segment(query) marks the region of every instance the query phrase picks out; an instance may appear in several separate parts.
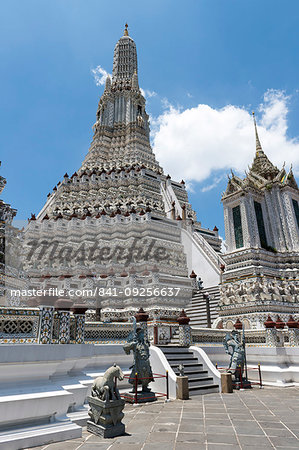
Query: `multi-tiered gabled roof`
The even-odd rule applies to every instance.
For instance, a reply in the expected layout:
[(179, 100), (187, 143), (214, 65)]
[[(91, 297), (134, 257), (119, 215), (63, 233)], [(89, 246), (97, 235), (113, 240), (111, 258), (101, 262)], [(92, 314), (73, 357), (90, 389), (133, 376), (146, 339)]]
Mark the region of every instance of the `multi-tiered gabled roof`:
[(238, 193), (249, 188), (252, 188), (258, 190), (263, 190), (264, 188), (268, 188), (275, 184), (281, 187), (288, 186), (298, 190), (298, 188), (292, 169), (287, 173), (284, 167), (280, 170), (275, 166), (272, 163), (264, 152), (261, 145), (257, 129), (254, 113), (253, 114), (256, 142), (256, 153), (252, 164), (243, 180), (232, 172), (232, 177), (229, 177), (227, 188), (222, 197), (222, 200), (233, 194)]

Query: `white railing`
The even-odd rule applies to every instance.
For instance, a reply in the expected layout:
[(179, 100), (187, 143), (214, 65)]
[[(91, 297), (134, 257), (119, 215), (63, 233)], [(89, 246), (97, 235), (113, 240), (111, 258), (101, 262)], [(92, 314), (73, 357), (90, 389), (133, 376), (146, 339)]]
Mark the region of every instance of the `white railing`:
[(172, 197), (174, 202), (175, 202), (175, 206), (179, 215), (182, 217), (182, 208), (178, 199), (171, 185), (171, 184), (167, 185), (166, 186), (166, 192), (170, 195), (168, 196)]
[(170, 212), (172, 208), (172, 200), (167, 190), (167, 189), (164, 188), (163, 183), (161, 183), (161, 192), (162, 196), (165, 206), (166, 212)]
[(209, 259), (216, 269), (220, 272), (220, 267), (221, 265), (225, 265), (225, 263), (223, 259), (212, 247), (205, 239), (200, 233), (193, 231), (192, 236), (197, 243), (207, 255)]

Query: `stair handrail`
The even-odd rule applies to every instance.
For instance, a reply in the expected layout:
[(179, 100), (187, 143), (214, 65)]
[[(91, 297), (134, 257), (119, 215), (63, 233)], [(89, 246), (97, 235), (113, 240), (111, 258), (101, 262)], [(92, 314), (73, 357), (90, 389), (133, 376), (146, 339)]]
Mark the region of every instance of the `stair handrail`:
[(178, 213), (182, 218), (182, 208), (178, 199), (173, 189), (173, 188), (170, 183), (167, 185), (166, 186), (166, 190), (173, 199), (173, 200), (175, 203), (176, 208), (177, 208)]
[(213, 377), (214, 384), (218, 384), (220, 390), (221, 388), (221, 375), (220, 371), (216, 368), (206, 353), (202, 348), (195, 346), (190, 346), (189, 349), (193, 352), (194, 356), (197, 356), (198, 360), (202, 360), (206, 366), (210, 375)]
[[(169, 397), (176, 399), (177, 381), (176, 381), (177, 377), (173, 369), (170, 365), (165, 355), (162, 350), (158, 347), (151, 344), (149, 348), (150, 354), (150, 359), (151, 365), (153, 372), (161, 373), (163, 370), (168, 371), (169, 391)], [(161, 381), (158, 379), (151, 383), (151, 387), (156, 390), (159, 390)]]
[(172, 208), (172, 200), (169, 194), (165, 188), (164, 187), (162, 182), (160, 186), (161, 188), (162, 198), (163, 198), (167, 211), (165, 212), (170, 212)]
[(216, 268), (220, 271), (220, 267), (221, 265), (225, 265), (225, 263), (223, 259), (213, 248), (199, 232), (194, 231), (193, 230), (192, 235), (197, 242), (204, 250), (208, 255), (211, 261), (215, 267)]

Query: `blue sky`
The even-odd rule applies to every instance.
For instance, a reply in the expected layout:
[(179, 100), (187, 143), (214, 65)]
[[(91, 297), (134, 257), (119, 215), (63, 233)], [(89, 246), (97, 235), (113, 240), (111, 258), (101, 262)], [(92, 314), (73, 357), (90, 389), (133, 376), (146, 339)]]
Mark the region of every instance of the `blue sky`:
[[(187, 178), (191, 187), (190, 198), (199, 218), (205, 226), (213, 228), (216, 223), (223, 235), (223, 217), (220, 198), (226, 184), (225, 176), (231, 166), (241, 173), (254, 155), (254, 136), (248, 121), (250, 110), (256, 110), (264, 151), (279, 165), (284, 155), (288, 167), (293, 161), (296, 174), (299, 170), (298, 121), (299, 110), (298, 81), (299, 4), (297, 0), (280, 1), (272, 0), (188, 0), (184, 2), (171, 0), (134, 1), (64, 0), (11, 0), (2, 3), (0, 22), (0, 52), (1, 58), (0, 77), (1, 111), (0, 157), (2, 161), (1, 174), (7, 178), (7, 185), (2, 195), (3, 199), (19, 210), (17, 219), (26, 219), (33, 212), (37, 213), (45, 202), (47, 195), (66, 172), (71, 173), (79, 168), (91, 142), (97, 104), (104, 87), (96, 85), (91, 70), (99, 65), (111, 73), (114, 46), (121, 35), (126, 21), (137, 46), (139, 70), (139, 82), (142, 88), (156, 93), (147, 101), (147, 110), (152, 119), (153, 143), (166, 172), (177, 178)], [(171, 136), (173, 124), (178, 122), (188, 135), (188, 149), (172, 148)], [(206, 126), (199, 129), (205, 120), (214, 125), (208, 134)], [(238, 147), (244, 152), (244, 166), (238, 155)], [(240, 119), (243, 127), (239, 137)], [(221, 158), (215, 156), (220, 148)], [(219, 123), (224, 129), (218, 133)]]

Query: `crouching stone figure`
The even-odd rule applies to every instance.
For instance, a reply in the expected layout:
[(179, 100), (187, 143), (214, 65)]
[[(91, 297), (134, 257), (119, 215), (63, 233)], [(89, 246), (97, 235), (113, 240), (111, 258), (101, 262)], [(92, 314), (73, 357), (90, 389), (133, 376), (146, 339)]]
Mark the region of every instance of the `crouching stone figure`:
[(124, 379), (124, 375), (120, 367), (115, 364), (107, 370), (104, 375), (96, 378), (92, 386), (91, 391), (91, 395), (105, 401), (112, 400), (118, 400), (121, 398), (118, 390), (115, 383), (115, 377), (121, 381)]
[(102, 437), (105, 438), (112, 438), (121, 435), (125, 433), (125, 425), (121, 422), (124, 416), (123, 410), (125, 402), (120, 396), (119, 392), (116, 386), (115, 379), (124, 380), (124, 375), (120, 367), (115, 364), (107, 370), (104, 375), (95, 379), (91, 389), (91, 396), (88, 397), (88, 401), (90, 408), (88, 413), (91, 419), (87, 421), (87, 431)]

